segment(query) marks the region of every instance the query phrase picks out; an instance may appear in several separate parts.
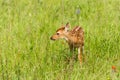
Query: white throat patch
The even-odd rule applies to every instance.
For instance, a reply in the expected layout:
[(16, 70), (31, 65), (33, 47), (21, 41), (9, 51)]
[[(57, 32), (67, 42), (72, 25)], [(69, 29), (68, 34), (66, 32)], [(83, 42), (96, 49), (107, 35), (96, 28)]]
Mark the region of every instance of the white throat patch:
[(65, 37), (64, 39), (67, 41), (68, 41), (68, 38)]

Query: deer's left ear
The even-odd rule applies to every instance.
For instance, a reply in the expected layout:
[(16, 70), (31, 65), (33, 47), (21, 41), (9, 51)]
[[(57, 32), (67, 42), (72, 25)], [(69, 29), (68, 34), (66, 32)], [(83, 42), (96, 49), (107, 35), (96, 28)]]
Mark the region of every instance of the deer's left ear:
[(69, 27), (69, 23), (67, 23), (65, 27), (65, 31), (68, 31), (70, 26)]

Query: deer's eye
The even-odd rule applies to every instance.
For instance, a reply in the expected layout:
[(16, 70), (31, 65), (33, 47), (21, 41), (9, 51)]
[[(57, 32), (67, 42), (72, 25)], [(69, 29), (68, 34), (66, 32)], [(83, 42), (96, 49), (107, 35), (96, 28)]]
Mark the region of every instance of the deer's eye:
[(58, 35), (59, 35), (59, 33), (55, 33)]

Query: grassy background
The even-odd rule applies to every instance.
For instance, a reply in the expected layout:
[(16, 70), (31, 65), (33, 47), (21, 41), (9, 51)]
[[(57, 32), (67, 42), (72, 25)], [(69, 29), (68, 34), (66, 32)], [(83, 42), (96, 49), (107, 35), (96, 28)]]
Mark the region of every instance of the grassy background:
[[(0, 80), (120, 80), (120, 0), (18, 0), (0, 0)], [(72, 29), (75, 25), (79, 25), (83, 27), (85, 31), (85, 48), (84, 52), (86, 59), (81, 68), (78, 61), (71, 60), (71, 63), (68, 64), (66, 58), (70, 58), (73, 54), (69, 52), (68, 46), (65, 42), (61, 40), (54, 42), (49, 39), (51, 35), (55, 32), (56, 29), (60, 27), (62, 23), (70, 22)], [(116, 65), (117, 72), (113, 73), (111, 67)], [(76, 14), (76, 10), (80, 10), (80, 14)], [(77, 51), (75, 54), (77, 55)]]

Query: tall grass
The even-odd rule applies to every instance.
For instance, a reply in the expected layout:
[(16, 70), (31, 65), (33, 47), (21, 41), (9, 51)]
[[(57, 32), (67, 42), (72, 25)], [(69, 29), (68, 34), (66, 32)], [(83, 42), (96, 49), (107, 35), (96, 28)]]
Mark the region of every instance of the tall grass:
[[(61, 0), (18, 0), (20, 1), (14, 0), (0, 0), (0, 80), (120, 80), (120, 5), (120, 1), (118, 0)], [(55, 31), (58, 28), (63, 24), (67, 23), (65, 22), (70, 22), (72, 29), (75, 25), (79, 25), (83, 27), (85, 32), (85, 51), (84, 49), (85, 60), (81, 68), (79, 61), (72, 61), (71, 63), (67, 63), (67, 58), (71, 58), (74, 54), (70, 53), (68, 48), (67, 43), (61, 40), (54, 42), (49, 40), (49, 38)], [(112, 72), (112, 66), (116, 66), (116, 72)], [(76, 14), (76, 10), (80, 10), (80, 14)], [(77, 55), (76, 51), (75, 55)]]

